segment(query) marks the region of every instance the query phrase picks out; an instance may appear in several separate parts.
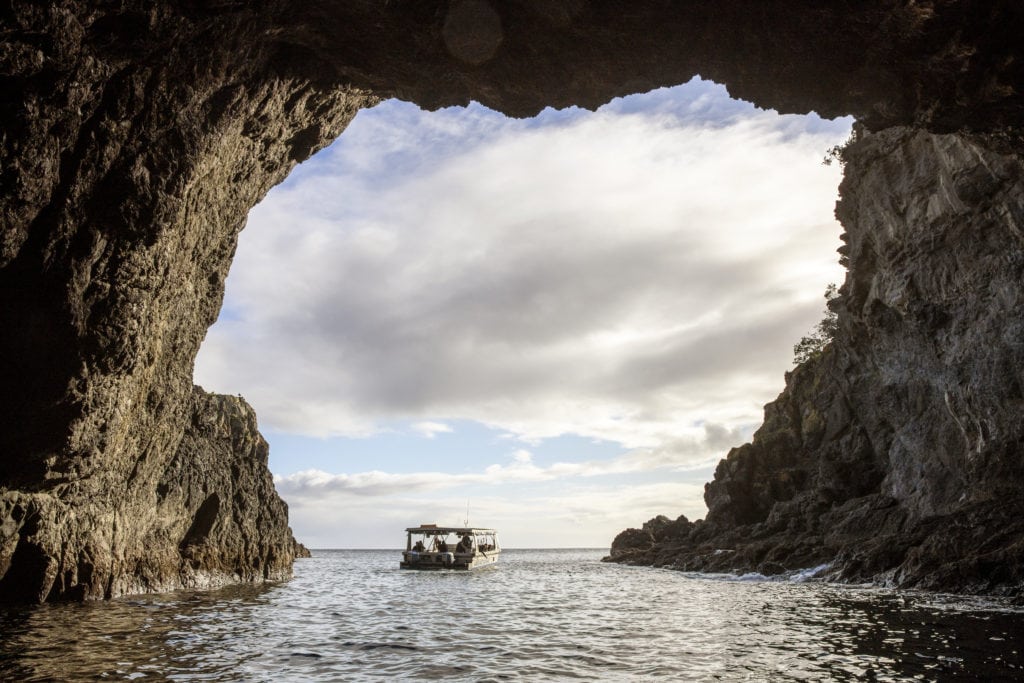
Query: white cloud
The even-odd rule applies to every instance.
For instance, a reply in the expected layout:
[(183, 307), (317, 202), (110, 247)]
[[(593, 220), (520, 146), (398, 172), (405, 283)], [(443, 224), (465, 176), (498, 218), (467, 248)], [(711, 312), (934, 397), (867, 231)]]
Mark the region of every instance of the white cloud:
[[(413, 472), (389, 472), (384, 458), (353, 474), (310, 469), (274, 477), (300, 539), (314, 547), (387, 547), (399, 544), (395, 531), (416, 522), (460, 523), (467, 500), (515, 546), (606, 545), (617, 531), (661, 513), (703, 516), (702, 479), (727, 449), (749, 439), (766, 403), (780, 391), (795, 341), (821, 318), (824, 284), (843, 279), (834, 254), (840, 229), (831, 216), (840, 169), (819, 164), (825, 150), (845, 138), (849, 125), (764, 112), (728, 99), (717, 85), (701, 83), (614, 102), (595, 114), (549, 111), (541, 122), (507, 120), (478, 106), (429, 114), (394, 102), (360, 115), (338, 143), (300, 168), (251, 213), (228, 283), (225, 315), (210, 331), (196, 364), (196, 379), (208, 389), (244, 394), (256, 408), (264, 429), (317, 436), (377, 437), (398, 420), (423, 439), (433, 455), (409, 457)], [(456, 420), (474, 420), (500, 432), (494, 448), (462, 472), (443, 456)], [(569, 433), (623, 445), (617, 457), (576, 456), (556, 463), (542, 457), (544, 439)], [(359, 525), (337, 525), (338, 519), (360, 519)]]
[[(432, 115), (393, 105), (403, 126), (367, 113), (369, 141), (358, 132), (361, 116), (324, 163), (274, 191), (252, 212), (228, 283), (227, 302), (235, 316), (212, 327), (197, 362), (196, 379), (207, 388), (245, 395), (256, 407), (264, 427), (313, 435), (372, 435), (386, 419), (410, 419), (426, 438), (445, 431), (436, 416), (475, 420), (529, 442), (570, 432), (658, 452), (705, 421), (733, 431), (760, 421), (761, 407), (780, 390), (793, 343), (821, 317), (824, 283), (841, 279), (834, 252), (839, 230), (831, 215), (839, 169), (819, 164), (823, 151), (845, 135), (844, 125), (811, 124), (731, 103), (706, 87), (688, 105), (661, 94), (659, 108), (643, 114), (620, 102), (593, 115), (568, 117), (557, 125), (531, 126), (472, 109), (461, 116), (449, 110)], [(704, 450), (690, 452), (691, 463), (709, 456)], [(711, 110), (721, 119), (700, 118)]]
[(437, 434), (444, 433), (451, 433), (453, 430), (451, 426), (444, 423), (429, 421), (420, 421), (412, 425), (412, 429), (425, 438), (431, 439), (435, 438)]
[[(691, 520), (703, 515), (703, 484), (693, 479), (634, 484), (597, 484), (561, 486), (555, 491), (538, 492), (525, 487), (473, 486), (442, 496), (435, 490), (423, 494), (406, 490), (388, 497), (372, 498), (341, 493), (319, 496), (304, 492), (288, 491), (291, 521), (300, 541), (314, 548), (349, 547), (364, 548), (398, 548), (404, 541), (403, 528), (419, 523), (462, 524), (466, 517), (467, 497), (470, 504), (469, 523), (497, 528), (506, 547), (532, 548), (545, 547), (607, 547), (618, 532), (661, 513), (686, 514)], [(338, 519), (360, 519), (360, 524), (339, 528)]]
[(526, 482), (541, 482), (612, 475), (621, 475), (662, 470), (681, 472), (708, 467), (717, 460), (717, 451), (724, 445), (735, 445), (747, 437), (741, 432), (730, 432), (719, 425), (704, 425), (689, 437), (679, 437), (656, 449), (637, 449), (612, 458), (577, 462), (556, 462), (546, 466), (536, 465), (532, 452), (519, 448), (511, 453), (507, 464), (491, 464), (476, 472), (450, 473), (438, 471), (395, 473), (373, 471), (351, 474), (334, 474), (314, 469), (274, 477), (275, 485), (281, 495), (292, 501), (295, 497), (322, 498), (340, 494), (366, 496), (389, 496), (400, 492), (408, 494), (444, 491), (472, 485), (498, 486)]
[(514, 461), (518, 463), (530, 463), (533, 457), (532, 453), (524, 449), (517, 449), (511, 456)]

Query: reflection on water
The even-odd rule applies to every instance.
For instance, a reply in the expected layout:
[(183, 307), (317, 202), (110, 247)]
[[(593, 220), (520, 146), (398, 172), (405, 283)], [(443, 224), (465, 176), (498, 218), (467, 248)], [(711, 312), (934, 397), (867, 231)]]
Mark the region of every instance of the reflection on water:
[(321, 551), (297, 564), (295, 580), (277, 585), (124, 599), (101, 603), (54, 605), (0, 611), (0, 679), (29, 681), (123, 679), (234, 681), (408, 679), (507, 680), (613, 679), (732, 680), (1024, 680), (1024, 614), (997, 603), (815, 584), (726, 580), (598, 563), (602, 550), (509, 551), (498, 566), (471, 573), (398, 571), (398, 551)]

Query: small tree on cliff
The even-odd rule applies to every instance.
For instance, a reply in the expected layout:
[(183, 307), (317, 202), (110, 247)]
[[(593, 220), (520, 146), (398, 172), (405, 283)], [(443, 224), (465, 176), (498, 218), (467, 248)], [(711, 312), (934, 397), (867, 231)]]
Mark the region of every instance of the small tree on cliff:
[[(838, 328), (838, 315), (826, 305), (824, 317), (809, 334), (803, 337), (794, 347), (794, 363), (799, 365), (819, 355), (832, 341)], [(824, 295), (827, 303), (838, 297), (837, 284), (830, 283), (827, 287)]]
[(842, 143), (834, 146), (827, 150), (822, 162), (825, 165), (829, 166), (836, 162), (844, 168), (848, 160), (847, 152), (856, 142), (862, 138), (865, 132), (863, 126), (855, 123), (848, 138)]

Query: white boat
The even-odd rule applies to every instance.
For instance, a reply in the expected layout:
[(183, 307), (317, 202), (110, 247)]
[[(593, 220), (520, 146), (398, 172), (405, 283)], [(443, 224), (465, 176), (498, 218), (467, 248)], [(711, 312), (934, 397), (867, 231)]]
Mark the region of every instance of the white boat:
[(407, 528), (407, 547), (403, 553), (399, 568), (426, 570), (453, 569), (470, 570), (496, 563), (501, 551), (496, 531), (492, 529), (469, 527), (441, 527), (435, 524), (424, 524), (418, 527)]

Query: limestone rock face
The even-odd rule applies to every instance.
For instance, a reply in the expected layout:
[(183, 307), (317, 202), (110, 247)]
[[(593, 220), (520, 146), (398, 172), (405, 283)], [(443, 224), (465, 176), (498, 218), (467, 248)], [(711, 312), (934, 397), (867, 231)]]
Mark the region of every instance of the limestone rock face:
[(268, 446), (257, 429), (255, 412), (240, 398), (208, 394), (196, 387), (186, 404), (188, 421), (177, 449), (145, 499), (115, 501), (126, 493), (123, 487), (105, 497), (72, 505), (52, 495), (5, 492), (0, 500), (2, 518), (0, 568), (8, 569), (0, 583), (0, 597), (9, 601), (42, 600), (48, 598), (97, 598), (181, 588), (208, 588), (239, 581), (275, 580), (290, 577), (293, 559), (309, 553), (294, 541), (288, 525), (286, 504), (277, 495), (267, 466)]
[(765, 421), (751, 443), (732, 450), (706, 488), (707, 520), (696, 523), (688, 537), (635, 546), (616, 539), (610, 559), (699, 570), (779, 572), (829, 564), (825, 574), (841, 580), (878, 582), (931, 589), (1021, 595), (1024, 591), (1024, 392), (1024, 316), (1024, 164), (1017, 153), (993, 150), (984, 140), (897, 128), (862, 136), (845, 151), (846, 171), (836, 212), (844, 225), (849, 274), (832, 307), (839, 315), (839, 330), (830, 347), (788, 375), (786, 389), (765, 411)]
[(257, 430), (256, 414), (242, 398), (204, 393), (198, 386), (190, 399), (190, 420), (178, 449), (157, 485), (156, 523), (150, 537), (158, 546), (162, 537), (177, 541), (181, 563), (171, 575), (169, 583), (203, 587), (233, 580), (247, 581), (290, 577), (293, 558), (309, 555), (293, 538), (288, 526), (287, 506), (276, 493), (267, 465), (268, 445)]
[[(0, 404), (0, 598), (13, 601), (76, 598), (284, 575), (292, 552), (282, 509), (257, 470), (231, 466), (259, 451), (242, 405), (193, 392), (192, 361), (222, 302), (223, 284), (247, 211), (298, 163), (338, 136), (360, 108), (394, 95), (432, 108), (476, 101), (521, 116), (548, 106), (597, 105), (619, 95), (685, 82), (698, 73), (727, 84), (733, 94), (782, 111), (856, 115), (871, 131), (886, 131), (853, 155), (841, 210), (852, 242), (841, 341), (815, 368), (797, 370), (754, 444), (733, 454), (708, 492), (713, 513), (687, 537), (701, 538), (770, 523), (803, 535), (807, 558), (831, 557), (838, 543), (801, 531), (815, 514), (875, 494), (871, 515), (888, 530), (954, 513), (961, 524), (977, 529), (999, 491), (1020, 489), (1011, 455), (1020, 434), (1008, 378), (1015, 373), (1016, 287), (1011, 274), (1019, 212), (1010, 199), (1022, 109), (1024, 5), (1014, 0), (970, 1), (872, 0), (858, 3), (740, 0), (713, 3), (558, 0), (254, 0), (250, 2), (10, 2), (0, 7)], [(920, 544), (905, 556), (926, 567), (936, 554)], [(667, 537), (651, 531), (652, 544), (679, 543), (684, 524)], [(998, 394), (987, 394), (986, 378), (999, 378)], [(993, 563), (1012, 546), (997, 541)]]

